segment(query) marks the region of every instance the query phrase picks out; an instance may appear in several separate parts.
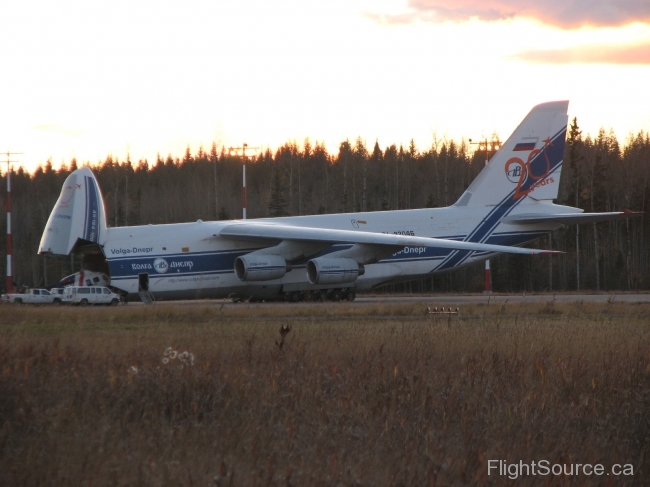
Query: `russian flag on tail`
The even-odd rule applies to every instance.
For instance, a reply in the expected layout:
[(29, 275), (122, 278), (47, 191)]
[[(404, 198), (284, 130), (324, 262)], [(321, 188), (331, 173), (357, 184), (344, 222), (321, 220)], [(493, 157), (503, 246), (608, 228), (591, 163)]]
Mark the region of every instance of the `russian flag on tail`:
[(514, 147), (513, 151), (530, 151), (534, 150), (537, 142), (539, 138), (537, 137), (527, 137), (529, 138), (524, 138), (518, 143)]

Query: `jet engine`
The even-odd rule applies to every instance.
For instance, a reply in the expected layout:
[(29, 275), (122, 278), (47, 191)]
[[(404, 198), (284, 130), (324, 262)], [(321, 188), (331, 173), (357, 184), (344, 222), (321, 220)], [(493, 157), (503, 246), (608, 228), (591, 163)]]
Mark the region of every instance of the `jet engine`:
[(234, 268), (236, 276), (242, 281), (263, 281), (282, 278), (291, 267), (282, 257), (276, 255), (248, 254), (235, 258)]
[(309, 260), (306, 267), (308, 280), (312, 284), (333, 284), (348, 283), (356, 280), (359, 275), (363, 275), (365, 271), (363, 265), (358, 264), (354, 259), (346, 258), (318, 258)]

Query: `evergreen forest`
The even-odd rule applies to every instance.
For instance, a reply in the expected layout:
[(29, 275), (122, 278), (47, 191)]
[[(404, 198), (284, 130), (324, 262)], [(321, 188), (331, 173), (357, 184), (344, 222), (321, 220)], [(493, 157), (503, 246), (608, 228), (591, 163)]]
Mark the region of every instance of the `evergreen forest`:
[[(615, 291), (650, 290), (650, 243), (645, 243), (650, 233), (650, 215), (646, 208), (650, 178), (650, 134), (643, 132), (629, 136), (622, 145), (612, 131), (600, 130), (596, 136), (582, 134), (575, 118), (569, 126), (558, 204), (575, 206), (590, 212), (631, 210), (645, 212), (642, 216), (620, 221), (570, 226), (534, 243), (534, 247), (561, 250), (564, 254), (538, 257), (503, 255), (491, 261), (494, 292)], [(333, 155), (319, 142), (288, 142), (274, 152), (267, 150), (247, 159), (247, 218), (438, 207), (453, 204), (484, 166), (486, 155), (492, 156), (494, 148), (488, 143), (478, 148), (465, 139), (460, 142), (434, 137), (430, 147), (391, 145), (382, 150), (377, 142), (370, 148), (362, 139), (343, 141)], [(182, 157), (157, 157), (156, 161), (121, 159), (111, 155), (96, 163), (86, 163), (94, 170), (104, 197), (108, 226), (119, 226), (233, 219), (242, 217), (242, 159), (214, 143), (207, 150), (201, 147), (194, 153), (189, 146)], [(43, 256), (36, 255), (43, 229), (68, 174), (81, 164), (74, 159), (55, 170), (51, 159), (31, 173), (19, 168), (12, 173), (12, 217), (14, 282), (29, 286), (48, 285), (82, 268), (81, 257)], [(483, 288), (483, 265), (476, 265), (424, 280), (386, 286), (385, 292), (480, 292)], [(0, 259), (0, 274), (6, 276), (6, 258)], [(0, 237), (0, 255), (6, 254), (6, 240)], [(0, 198), (0, 212), (6, 213), (6, 197)], [(1, 218), (0, 233), (6, 235), (6, 218)], [(6, 173), (0, 182), (6, 189)]]

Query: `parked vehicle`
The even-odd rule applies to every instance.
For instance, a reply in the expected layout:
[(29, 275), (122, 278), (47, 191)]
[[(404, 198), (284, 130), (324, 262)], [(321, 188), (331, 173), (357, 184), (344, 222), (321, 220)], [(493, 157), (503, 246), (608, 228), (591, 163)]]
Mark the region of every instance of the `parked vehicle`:
[(52, 295), (55, 300), (57, 299), (62, 300), (62, 297), (63, 299), (65, 293), (65, 289), (62, 287), (58, 288), (55, 288), (49, 289), (51, 295)]
[(69, 304), (75, 304), (83, 306), (96, 304), (113, 305), (117, 305), (120, 301), (120, 296), (114, 293), (106, 287), (96, 286), (69, 286), (64, 289), (63, 302)]
[(62, 304), (62, 296), (50, 293), (50, 292), (44, 289), (31, 289), (24, 293), (14, 293), (2, 295), (2, 301), (6, 303), (25, 304)]

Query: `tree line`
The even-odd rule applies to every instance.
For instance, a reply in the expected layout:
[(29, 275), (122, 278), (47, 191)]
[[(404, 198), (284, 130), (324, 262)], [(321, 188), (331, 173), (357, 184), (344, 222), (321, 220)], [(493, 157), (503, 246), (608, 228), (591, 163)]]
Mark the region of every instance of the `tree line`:
[[(330, 154), (322, 144), (288, 142), (274, 152), (266, 150), (247, 160), (247, 218), (437, 207), (453, 204), (483, 167), (487, 152), (474, 150), (468, 141), (434, 137), (430, 147), (420, 149), (412, 141), (406, 146), (391, 145), (382, 150), (376, 141), (371, 150), (362, 139), (341, 142), (336, 153)], [(157, 156), (156, 161), (121, 159), (111, 155), (90, 166), (96, 175), (104, 197), (108, 226), (118, 226), (242, 218), (242, 159), (214, 143), (208, 150), (201, 147), (194, 154), (188, 146), (182, 157)], [(650, 234), (650, 215), (643, 216), (622, 221), (587, 224), (560, 229), (534, 245), (562, 251), (561, 255), (534, 257), (503, 255), (491, 261), (494, 291), (517, 292), (588, 290), (650, 290), (650, 245), (644, 237)], [(583, 135), (575, 118), (569, 127), (558, 203), (579, 207), (589, 212), (631, 210), (644, 212), (650, 172), (650, 135), (643, 131), (628, 137), (622, 146), (612, 131), (600, 130), (596, 136)], [(74, 159), (55, 170), (50, 159), (31, 173), (19, 167), (12, 175), (14, 263), (15, 282), (35, 286), (52, 283), (82, 267), (81, 257), (38, 256), (37, 251), (43, 229), (66, 178), (80, 164)], [(483, 266), (477, 265), (425, 280), (389, 286), (388, 290), (409, 292), (480, 291), (483, 287)], [(6, 240), (0, 237), (0, 254), (6, 254)], [(0, 233), (6, 234), (6, 218), (1, 218)], [(0, 272), (6, 276), (6, 259), (1, 259)], [(6, 212), (6, 198), (1, 198), (0, 212)], [(2, 188), (6, 187), (6, 173), (2, 178)], [(484, 147), (492, 155), (492, 147)]]

